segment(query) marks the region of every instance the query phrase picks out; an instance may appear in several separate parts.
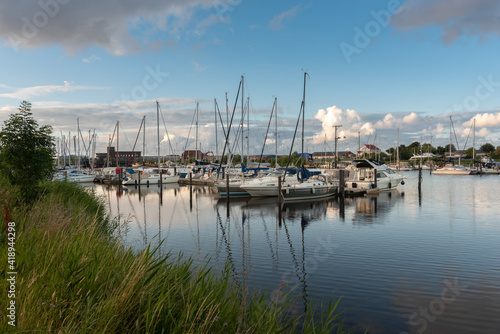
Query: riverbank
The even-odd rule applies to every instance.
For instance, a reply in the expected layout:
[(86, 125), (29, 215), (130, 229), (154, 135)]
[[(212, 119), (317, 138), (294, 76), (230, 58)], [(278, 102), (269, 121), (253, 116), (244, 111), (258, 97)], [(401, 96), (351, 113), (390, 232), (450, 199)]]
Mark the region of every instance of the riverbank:
[[(156, 249), (148, 248), (138, 254), (122, 245), (113, 232), (117, 226), (107, 215), (102, 201), (76, 185), (64, 182), (48, 183), (44, 185), (44, 195), (29, 207), (16, 200), (15, 191), (1, 181), (0, 200), (7, 208), (3, 214), (0, 247), (3, 259), (1, 288), (5, 297), (10, 286), (14, 288), (14, 295), (1, 299), (4, 311), (11, 302), (15, 304), (14, 317), (1, 319), (0, 332), (8, 332), (117, 333), (153, 333), (157, 332), (180, 333), (261, 333), (294, 332), (320, 333), (343, 332), (343, 325), (335, 311), (336, 304), (330, 305), (323, 321), (313, 323), (314, 311), (301, 316), (293, 312), (293, 300), (285, 297), (272, 301), (265, 295), (241, 291), (232, 279), (230, 267), (216, 273), (206, 265), (201, 267), (193, 265), (191, 260), (169, 254), (159, 257)], [(12, 264), (7, 262), (8, 247), (15, 248)], [(10, 225), (16, 236), (8, 240), (6, 233)], [(7, 280), (11, 272), (15, 272), (13, 285)], [(6, 220), (16, 223), (8, 225)]]

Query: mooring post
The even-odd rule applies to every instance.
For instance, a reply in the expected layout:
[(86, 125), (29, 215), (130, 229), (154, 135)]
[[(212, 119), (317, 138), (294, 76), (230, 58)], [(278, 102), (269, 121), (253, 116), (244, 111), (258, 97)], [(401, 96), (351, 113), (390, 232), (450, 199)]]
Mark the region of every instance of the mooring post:
[(342, 220), (345, 220), (345, 177), (344, 170), (340, 170), (339, 177), (339, 206), (340, 216)]
[(64, 178), (67, 182), (67, 172), (65, 169), (64, 174)]
[(141, 171), (139, 171), (138, 174), (138, 184), (139, 192), (140, 194), (141, 186)]
[(338, 191), (341, 198), (343, 198), (345, 195), (345, 177), (344, 170), (342, 169), (340, 170), (339, 171), (339, 186)]
[(281, 208), (282, 192), (282, 179), (280, 175), (278, 178), (278, 203), (279, 209), (281, 212)]
[(227, 175), (226, 182), (226, 201), (229, 208), (229, 203), (230, 201), (229, 196), (230, 198), (229, 193), (229, 175)]

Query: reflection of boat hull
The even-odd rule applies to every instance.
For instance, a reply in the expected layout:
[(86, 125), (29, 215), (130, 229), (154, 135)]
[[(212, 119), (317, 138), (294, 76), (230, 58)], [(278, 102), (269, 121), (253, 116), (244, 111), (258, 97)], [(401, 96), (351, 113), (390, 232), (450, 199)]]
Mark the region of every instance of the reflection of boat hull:
[[(133, 178), (131, 177), (123, 180), (123, 185), (135, 185), (142, 184), (140, 185), (158, 184), (160, 183), (160, 179), (159, 174), (153, 174), (146, 177), (142, 176), (144, 177), (138, 178)], [(162, 178), (161, 183), (165, 184), (170, 183), (176, 183), (180, 180), (178, 175), (162, 175)]]
[(471, 174), (471, 170), (467, 169), (466, 168), (462, 166), (454, 167), (449, 167), (445, 166), (445, 167), (438, 169), (434, 170), (433, 174), (440, 175), (467, 175)]
[(319, 184), (299, 183), (290, 186), (286, 186), (282, 191), (282, 195), (285, 202), (294, 201), (299, 201), (317, 199), (325, 198), (335, 196), (337, 193), (338, 187), (330, 184)]
[(250, 194), (241, 188), (241, 182), (230, 182), (229, 186), (229, 190), (224, 182), (216, 184), (217, 191), (220, 197), (223, 198), (227, 197), (227, 193), (228, 189), (229, 191), (229, 197), (239, 197), (250, 196)]
[(94, 181), (95, 177), (95, 175), (80, 174), (76, 174), (72, 175), (71, 174), (66, 177), (59, 177), (54, 180), (61, 181), (67, 180), (68, 182), (85, 183), (89, 182), (89, 183)]

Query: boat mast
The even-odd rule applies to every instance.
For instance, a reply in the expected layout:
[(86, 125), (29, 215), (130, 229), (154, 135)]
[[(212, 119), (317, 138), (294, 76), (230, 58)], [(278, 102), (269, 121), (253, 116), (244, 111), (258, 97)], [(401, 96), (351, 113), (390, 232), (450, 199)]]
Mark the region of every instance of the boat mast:
[(247, 97), (247, 161), (246, 159), (248, 167), (250, 166), (249, 147), (249, 97)]
[[(304, 132), (305, 112), (305, 102), (306, 84), (306, 80), (307, 72), (304, 72), (304, 78), (303, 91), (302, 110), (302, 148), (301, 146), (302, 154), (302, 160), (301, 158), (302, 165), (303, 167), (305, 157), (304, 156)], [(303, 182), (303, 178), (301, 178), (301, 182)]]
[(157, 107), (157, 143), (158, 147), (157, 151), (158, 163), (158, 172), (160, 175), (160, 181), (161, 179), (161, 172), (160, 165), (161, 167), (160, 160), (160, 144), (159, 125), (159, 103), (160, 102), (156, 101)]
[(279, 167), (278, 166), (278, 139), (277, 128), (278, 116), (278, 112), (277, 97), (275, 97), (275, 109), (276, 107), (275, 116), (275, 168)]
[(241, 120), (241, 137), (242, 141), (241, 145), (242, 149), (241, 154), (241, 163), (243, 163), (244, 153), (244, 128), (243, 130), (244, 122), (244, 76), (241, 76), (242, 87), (241, 104), (242, 117)]
[(116, 147), (117, 145), (116, 154), (116, 167), (119, 167), (119, 121), (117, 121), (117, 126), (116, 124), (117, 132), (117, 143)]
[(214, 106), (215, 124), (215, 160), (217, 160), (218, 151), (218, 147), (217, 130), (217, 102), (215, 98), (214, 99)]
[(195, 151), (195, 163), (196, 165), (196, 160), (198, 160), (198, 128), (199, 110), (199, 104), (197, 101), (196, 110), (196, 126)]
[(452, 151), (451, 147), (452, 143), (452, 119), (450, 115), (450, 144), (449, 151), (450, 159), (450, 163), (452, 163)]
[(473, 166), (475, 166), (475, 117), (473, 120)]
[(145, 157), (145, 150), (146, 134), (145, 136), (146, 125), (145, 120), (146, 122), (146, 114), (143, 118), (143, 127), (144, 125), (143, 130), (143, 155), (142, 159), (143, 165), (144, 167)]

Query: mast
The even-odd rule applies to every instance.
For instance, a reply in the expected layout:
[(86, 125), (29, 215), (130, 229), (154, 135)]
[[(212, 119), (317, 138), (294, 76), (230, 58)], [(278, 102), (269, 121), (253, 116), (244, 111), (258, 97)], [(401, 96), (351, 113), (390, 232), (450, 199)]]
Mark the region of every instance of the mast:
[(146, 118), (146, 114), (143, 118), (143, 126), (144, 124), (143, 131), (143, 155), (142, 159), (143, 165), (144, 167), (145, 157), (144, 159), (145, 155), (145, 150), (146, 134), (145, 132), (146, 128), (146, 122), (145, 124)]
[(400, 168), (399, 153), (399, 127), (397, 130), (397, 145), (396, 150), (397, 148), (396, 154), (397, 164), (397, 168), (398, 172)]
[(198, 160), (198, 128), (199, 110), (199, 104), (197, 101), (196, 110), (196, 127), (195, 149), (195, 163), (196, 165), (196, 160)]
[(117, 121), (117, 126), (116, 124), (117, 130), (117, 143), (116, 147), (117, 145), (116, 154), (116, 166), (119, 167), (119, 121)]
[(159, 124), (159, 103), (160, 102), (156, 101), (157, 107), (157, 142), (158, 148), (157, 152), (158, 160), (158, 171), (160, 175), (160, 181), (162, 177), (160, 166), (160, 143)]
[(277, 99), (275, 96), (275, 106), (276, 110), (275, 117), (275, 168), (279, 167), (278, 166), (278, 161), (277, 163), (278, 157), (278, 137), (277, 130), (278, 114), (278, 110)]
[(449, 150), (450, 160), (450, 164), (452, 161), (452, 151), (451, 147), (452, 143), (452, 119), (450, 115), (450, 145)]
[(249, 148), (249, 97), (247, 97), (247, 165), (250, 166)]
[[(78, 138), (78, 166), (78, 170), (80, 170), (81, 164), (80, 155), (81, 157), (80, 146), (80, 137), (79, 137)], [(77, 118), (77, 133), (78, 137), (80, 135), (79, 120), (79, 118)]]
[[(304, 132), (305, 112), (305, 102), (306, 84), (306, 80), (307, 72), (304, 72), (304, 78), (303, 91), (302, 110), (302, 148), (301, 146), (302, 153), (302, 157), (301, 162), (302, 160), (302, 165), (303, 167), (304, 159)], [(301, 182), (303, 182), (303, 180), (301, 177)]]
[(241, 163), (243, 163), (244, 151), (244, 128), (243, 130), (244, 122), (244, 76), (241, 76), (242, 87), (241, 104), (242, 117), (241, 120), (241, 137), (242, 141), (241, 143), (242, 147), (241, 156)]
[(473, 120), (473, 164), (475, 167), (475, 117)]
[(215, 98), (214, 99), (214, 105), (215, 123), (215, 160), (217, 160), (218, 151), (218, 147), (217, 130), (217, 102)]

